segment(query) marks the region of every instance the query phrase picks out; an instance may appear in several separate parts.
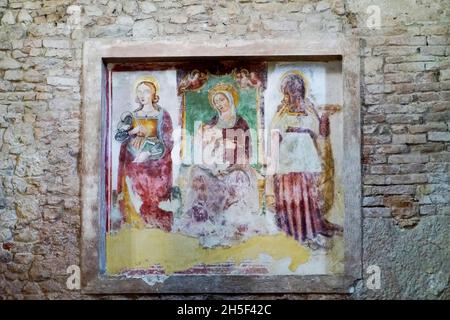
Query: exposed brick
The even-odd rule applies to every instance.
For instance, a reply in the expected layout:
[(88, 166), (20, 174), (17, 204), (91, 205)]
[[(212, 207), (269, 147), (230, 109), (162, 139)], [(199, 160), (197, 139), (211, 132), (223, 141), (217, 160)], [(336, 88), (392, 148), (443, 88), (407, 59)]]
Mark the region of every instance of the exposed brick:
[(386, 163), (387, 159), (388, 158), (384, 155), (377, 154), (379, 155), (364, 155), (363, 159), (363, 163), (368, 164), (379, 164)]
[(409, 124), (420, 123), (422, 119), (422, 116), (417, 114), (391, 114), (387, 115), (386, 120), (389, 123), (395, 123), (397, 124), (402, 123)]
[(364, 186), (363, 189), (363, 194), (366, 195), (396, 195), (400, 194), (400, 195), (404, 194), (411, 195), (415, 194), (416, 190), (416, 186), (412, 185), (393, 185), (389, 186)]
[(373, 174), (395, 174), (400, 172), (400, 167), (397, 165), (373, 165), (369, 167), (369, 172)]
[(386, 180), (385, 176), (377, 175), (365, 175), (363, 181), (364, 184), (369, 185), (382, 185), (386, 184)]
[(78, 79), (73, 78), (63, 77), (52, 76), (47, 78), (47, 82), (49, 85), (72, 86), (77, 86), (78, 84)]
[(386, 118), (385, 115), (377, 114), (379, 115), (365, 115), (364, 118), (364, 122), (365, 124), (374, 123), (384, 123)]
[(424, 45), (426, 44), (426, 37), (424, 36), (408, 36), (400, 35), (402, 36), (397, 36), (387, 37), (386, 44), (391, 45), (401, 45), (401, 46), (405, 45), (409, 46)]
[(421, 205), (420, 208), (420, 215), (427, 215), (427, 216), (436, 214), (437, 210), (436, 211), (436, 206), (432, 205)]
[(393, 155), (389, 156), (388, 161), (390, 163), (396, 164), (397, 163), (423, 163), (427, 162), (429, 158), (428, 155), (420, 154), (403, 154), (399, 155)]
[(418, 100), (422, 102), (433, 101), (435, 101), (440, 100), (440, 96), (439, 93), (433, 92), (426, 92), (418, 94), (417, 93)]
[(390, 143), (391, 141), (391, 136), (389, 135), (378, 135), (376, 136), (365, 136), (364, 139), (364, 144), (381, 144)]
[(297, 30), (297, 24), (299, 24), (295, 21), (274, 21), (266, 20), (268, 21), (263, 21), (263, 26), (265, 30), (272, 31), (293, 31)]
[(368, 208), (363, 208), (363, 213), (364, 217), (390, 217), (391, 215), (391, 210), (390, 208), (382, 207), (370, 207)]
[(429, 132), (428, 135), (428, 140), (433, 141), (450, 141), (450, 132)]
[(386, 154), (391, 154), (404, 153), (408, 151), (408, 146), (404, 145), (397, 145), (389, 144), (391, 145), (376, 146), (375, 149), (375, 153)]
[(417, 184), (426, 183), (427, 181), (427, 175), (425, 174), (405, 174), (401, 175), (394, 175), (388, 176), (385, 178), (386, 184)]
[(381, 57), (368, 57), (364, 59), (364, 70), (366, 74), (371, 75), (382, 72), (383, 62), (383, 58)]
[(383, 205), (383, 196), (371, 196), (367, 197), (363, 197), (363, 207), (378, 207)]
[(189, 18), (185, 15), (175, 15), (169, 18), (171, 23), (179, 24), (183, 24), (187, 23), (188, 19)]
[(410, 145), (410, 149), (411, 153), (431, 153), (440, 152), (445, 150), (445, 145), (441, 142), (427, 142), (429, 143), (418, 145)]
[(431, 131), (446, 131), (448, 126), (444, 123), (440, 122), (430, 122), (428, 123), (412, 125), (408, 126), (408, 131), (413, 134), (421, 133), (425, 133)]
[(408, 55), (417, 53), (417, 49), (419, 49), (415, 46), (379, 46), (374, 48), (373, 49), (373, 55), (376, 56), (391, 55), (395, 56)]
[(395, 144), (417, 144), (426, 143), (428, 137), (424, 134), (414, 134), (416, 135), (408, 134), (404, 134), (402, 135), (393, 135), (392, 142)]
[(7, 70), (4, 75), (4, 78), (5, 80), (18, 81), (23, 79), (23, 71), (21, 70)]
[(433, 162), (450, 162), (450, 152), (440, 152), (442, 153), (430, 154), (430, 161)]
[(44, 39), (42, 43), (44, 47), (48, 48), (52, 48), (67, 49), (71, 48), (71, 44), (69, 40), (64, 40), (66, 39), (61, 40), (55, 39), (56, 40), (50, 39)]
[(450, 206), (448, 205), (443, 205), (445, 206), (438, 207), (437, 212), (437, 214), (446, 215), (450, 215)]
[(450, 80), (450, 69), (442, 69), (444, 70), (440, 70), (440, 80)]
[(414, 79), (414, 74), (412, 73), (392, 73), (390, 74), (385, 74), (384, 77), (386, 83), (408, 83), (413, 81)]
[(445, 45), (449, 44), (449, 36), (447, 35), (438, 35), (440, 36), (434, 35), (430, 35), (432, 36), (427, 36), (427, 37), (426, 41), (428, 45)]

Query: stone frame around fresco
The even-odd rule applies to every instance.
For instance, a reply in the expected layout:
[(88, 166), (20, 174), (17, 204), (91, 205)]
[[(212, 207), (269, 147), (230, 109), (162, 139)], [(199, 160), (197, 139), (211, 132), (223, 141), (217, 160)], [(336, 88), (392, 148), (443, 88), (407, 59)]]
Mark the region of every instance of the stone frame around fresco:
[[(356, 281), (362, 277), (361, 181), (361, 132), (360, 109), (360, 70), (359, 39), (338, 35), (316, 35), (312, 38), (284, 40), (230, 41), (218, 43), (167, 41), (153, 42), (149, 40), (86, 40), (83, 47), (82, 109), (82, 155), (80, 164), (82, 212), (81, 266), (81, 283), (83, 292), (89, 294), (188, 293), (342, 293), (349, 292)], [(344, 148), (343, 177), (345, 217), (344, 222), (344, 273), (340, 275), (282, 275), (260, 276), (234, 275), (173, 275), (160, 284), (148, 285), (143, 279), (108, 277), (101, 275), (100, 262), (101, 247), (104, 243), (100, 216), (104, 206), (101, 200), (102, 170), (102, 145), (103, 123), (102, 112), (105, 101), (104, 89), (105, 85), (106, 64), (112, 62), (170, 61), (205, 58), (252, 58), (312, 60), (342, 60), (344, 118), (343, 129)]]

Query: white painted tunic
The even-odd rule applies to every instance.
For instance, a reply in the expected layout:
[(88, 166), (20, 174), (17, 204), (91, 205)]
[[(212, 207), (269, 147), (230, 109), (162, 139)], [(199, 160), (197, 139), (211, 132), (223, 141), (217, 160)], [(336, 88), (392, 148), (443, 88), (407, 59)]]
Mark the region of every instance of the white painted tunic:
[(319, 120), (313, 110), (307, 108), (305, 114), (296, 113), (292, 114), (285, 112), (276, 119), (273, 124), (272, 129), (279, 130), (282, 137), (282, 140), (279, 147), (278, 164), (276, 171), (277, 174), (285, 174), (293, 172), (322, 172), (320, 157), (314, 140), (308, 132), (303, 133), (291, 132), (285, 132), (289, 127), (309, 129), (318, 135), (319, 131)]

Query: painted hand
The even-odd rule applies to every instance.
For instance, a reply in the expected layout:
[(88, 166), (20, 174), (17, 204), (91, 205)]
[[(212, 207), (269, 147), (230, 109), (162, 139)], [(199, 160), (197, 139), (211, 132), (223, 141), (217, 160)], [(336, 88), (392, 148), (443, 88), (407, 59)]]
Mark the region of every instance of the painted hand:
[(136, 135), (140, 137), (145, 137), (147, 135), (147, 131), (145, 127), (139, 125), (139, 126), (136, 127), (132, 129), (129, 133), (131, 135)]
[(141, 146), (145, 139), (145, 137), (137, 136), (134, 139), (133, 137), (132, 143), (131, 141), (133, 147), (136, 149), (140, 149)]

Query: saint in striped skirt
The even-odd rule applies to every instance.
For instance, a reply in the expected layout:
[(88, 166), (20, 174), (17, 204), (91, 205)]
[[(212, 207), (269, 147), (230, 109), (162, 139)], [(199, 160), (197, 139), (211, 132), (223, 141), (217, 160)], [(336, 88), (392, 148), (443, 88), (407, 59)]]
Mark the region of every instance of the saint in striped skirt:
[(317, 184), (318, 173), (304, 172), (293, 172), (286, 174), (276, 175), (274, 180), (275, 186), (276, 218), (278, 226), (287, 234), (293, 237), (300, 242), (304, 242), (307, 240), (312, 240), (319, 234), (329, 237), (334, 234), (333, 224), (329, 223), (322, 215), (319, 204), (319, 196)]

